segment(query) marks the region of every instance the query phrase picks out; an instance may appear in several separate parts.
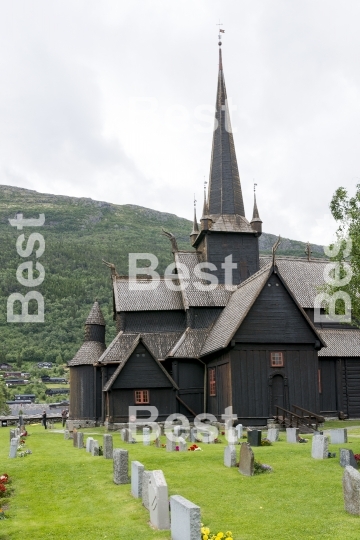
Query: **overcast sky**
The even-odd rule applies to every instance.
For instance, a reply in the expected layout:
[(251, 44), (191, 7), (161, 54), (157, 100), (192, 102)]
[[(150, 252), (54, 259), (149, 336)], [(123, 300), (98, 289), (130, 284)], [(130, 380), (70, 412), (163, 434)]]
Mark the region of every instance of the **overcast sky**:
[(195, 192), (201, 214), (204, 180), (209, 174), (218, 64), (218, 22), (224, 23), (223, 64), (228, 95), (233, 107), (231, 118), (247, 217), (251, 219), (253, 181), (257, 183), (258, 205), (265, 232), (316, 243), (329, 243), (336, 228), (328, 207), (335, 189), (342, 184), (353, 194), (360, 179), (360, 28), (360, 0), (172, 0), (0, 0), (0, 183), (50, 193), (86, 197), (118, 204), (132, 203), (191, 218)]

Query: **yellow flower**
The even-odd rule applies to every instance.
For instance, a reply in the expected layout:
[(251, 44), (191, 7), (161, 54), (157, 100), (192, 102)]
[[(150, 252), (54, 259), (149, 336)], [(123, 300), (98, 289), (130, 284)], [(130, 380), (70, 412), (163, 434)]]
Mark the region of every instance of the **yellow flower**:
[(232, 538), (232, 532), (230, 531), (228, 531), (224, 534), (226, 534), (226, 536)]
[(207, 527), (202, 527), (201, 529), (201, 533), (207, 535), (209, 535), (210, 531), (211, 530)]
[(216, 537), (216, 538), (220, 538), (220, 539), (224, 537), (224, 533), (220, 532), (219, 532)]
[(208, 538), (208, 535), (204, 534), (203, 537), (203, 539), (201, 540), (208, 540), (209, 536)]

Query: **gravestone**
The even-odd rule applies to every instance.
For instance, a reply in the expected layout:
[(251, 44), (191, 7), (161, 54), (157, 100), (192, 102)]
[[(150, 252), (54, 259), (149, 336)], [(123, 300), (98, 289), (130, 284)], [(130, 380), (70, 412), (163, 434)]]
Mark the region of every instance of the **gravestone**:
[(131, 461), (131, 491), (132, 495), (136, 498), (142, 498), (142, 486), (144, 469), (144, 465), (137, 461)]
[(123, 428), (120, 433), (121, 433), (121, 439), (123, 442), (127, 442), (126, 437), (126, 428)]
[(279, 438), (279, 429), (275, 428), (269, 428), (267, 434), (267, 439), (271, 442), (277, 442)]
[(171, 520), (171, 540), (200, 540), (201, 536), (201, 524), (200, 507), (194, 504), (183, 497), (178, 495), (170, 496)]
[(24, 427), (23, 415), (19, 415), (19, 423), (20, 429), (23, 425)]
[(83, 449), (84, 447), (84, 433), (82, 432), (77, 432), (77, 448), (79, 449)]
[(64, 438), (65, 440), (69, 440), (70, 438), (70, 434), (69, 430), (65, 429), (64, 432)]
[(88, 437), (86, 440), (86, 452), (91, 452), (91, 446), (92, 442), (94, 439), (92, 437)]
[(128, 451), (121, 449), (113, 449), (113, 477), (114, 483), (118, 485), (130, 483), (130, 479), (128, 475)]
[(158, 436), (155, 440), (155, 447), (160, 448), (161, 448), (161, 441), (159, 437)]
[(197, 434), (196, 427), (195, 429), (194, 427), (190, 429), (190, 441), (191, 443), (195, 443), (196, 441)]
[(343, 490), (345, 511), (351, 514), (360, 515), (360, 473), (352, 467), (348, 465), (345, 468), (342, 481), (343, 485)]
[(146, 427), (144, 427), (143, 430), (143, 445), (147, 445), (146, 446), (150, 445), (150, 428)]
[(175, 451), (176, 447), (176, 443), (175, 440), (171, 440), (166, 434), (166, 450), (167, 452), (171, 452)]
[(324, 435), (319, 434), (315, 434), (313, 437), (312, 444), (312, 452), (311, 454), (314, 459), (324, 459), (328, 458), (328, 448), (329, 438)]
[(16, 458), (17, 456), (17, 451), (19, 443), (19, 438), (17, 437), (13, 437), (10, 442), (10, 445), (9, 458)]
[(228, 445), (224, 450), (224, 465), (227, 467), (235, 467), (236, 465), (236, 447), (233, 445)]
[(15, 429), (10, 429), (10, 441), (15, 437), (16, 437)]
[(340, 449), (340, 465), (343, 467), (350, 466), (356, 469), (358, 469), (358, 465), (356, 460), (355, 459), (353, 452), (351, 449), (342, 449), (344, 448)]
[(341, 428), (339, 429), (331, 429), (330, 432), (330, 439), (332, 444), (342, 444), (347, 443), (347, 429), (345, 428)]
[(228, 444), (228, 445), (232, 445), (237, 444), (238, 440), (236, 429), (231, 427), (226, 432), (226, 437)]
[(247, 442), (248, 442), (250, 446), (255, 446), (253, 447), (260, 446), (261, 446), (261, 438), (262, 434), (261, 430), (249, 430), (247, 433)]
[(178, 441), (177, 447), (178, 445), (179, 449), (180, 452), (187, 451), (187, 444), (186, 440), (182, 437), (180, 437)]
[(103, 455), (105, 459), (112, 459), (113, 457), (113, 439), (112, 435), (108, 434), (104, 434), (103, 439)]
[(150, 517), (150, 521), (153, 526), (160, 530), (166, 530), (170, 528), (169, 508), (168, 493), (168, 489), (163, 472), (160, 470), (151, 471), (149, 483), (149, 497)]
[(254, 455), (251, 447), (249, 443), (243, 442), (240, 449), (240, 453), (239, 472), (246, 476), (254, 476)]
[(177, 440), (181, 435), (181, 426), (174, 426), (174, 436)]
[(298, 428), (286, 428), (287, 442), (290, 443), (296, 443), (298, 442), (299, 430)]
[(242, 424), (238, 424), (235, 428), (235, 429), (237, 436), (238, 440), (240, 440), (243, 436), (243, 426)]
[(145, 471), (144, 469), (142, 477), (142, 503), (144, 507), (148, 510), (149, 510), (149, 483), (151, 472), (152, 471)]
[(74, 428), (73, 431), (73, 446), (76, 447), (77, 447), (77, 429)]
[(92, 456), (99, 456), (99, 445), (98, 440), (95, 440), (94, 438), (92, 445), (91, 452)]

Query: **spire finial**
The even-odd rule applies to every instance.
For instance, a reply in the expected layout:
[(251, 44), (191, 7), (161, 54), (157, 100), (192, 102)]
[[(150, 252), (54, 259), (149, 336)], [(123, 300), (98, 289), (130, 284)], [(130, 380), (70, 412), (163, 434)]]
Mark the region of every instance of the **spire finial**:
[(256, 189), (257, 183), (254, 183), (254, 195), (256, 193)]
[(311, 245), (308, 241), (307, 244), (305, 251), (306, 256), (307, 254), (308, 261), (312, 260), (311, 259), (312, 250), (311, 249)]
[(195, 241), (199, 233), (199, 229), (196, 214), (196, 203), (197, 201), (195, 197), (195, 192), (194, 195), (194, 211), (193, 228), (191, 233), (190, 236), (192, 243), (192, 245)]
[(204, 180), (204, 199), (203, 212), (203, 216), (207, 215), (208, 214), (207, 197), (206, 191), (207, 181)]

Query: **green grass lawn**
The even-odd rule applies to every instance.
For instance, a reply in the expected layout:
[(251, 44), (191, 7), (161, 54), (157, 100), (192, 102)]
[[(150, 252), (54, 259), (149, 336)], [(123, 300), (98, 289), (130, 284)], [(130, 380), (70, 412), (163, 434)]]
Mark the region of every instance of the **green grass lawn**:
[[(121, 442), (119, 433), (114, 433), (114, 447), (127, 448), (130, 460), (141, 461), (148, 470), (163, 469), (169, 488), (169, 495), (180, 494), (201, 507), (203, 523), (215, 530), (232, 530), (235, 540), (306, 539), (358, 540), (360, 536), (360, 518), (346, 514), (343, 508), (342, 481), (343, 470), (339, 464), (339, 446), (330, 445), (330, 451), (337, 452), (337, 458), (320, 461), (311, 459), (311, 443), (292, 445), (285, 442), (285, 433), (281, 433), (281, 441), (270, 447), (254, 448), (255, 458), (272, 466), (275, 472), (249, 478), (241, 476), (236, 468), (230, 469), (223, 466), (224, 444), (202, 445), (202, 452), (169, 453), (154, 446), (146, 447), (141, 444), (128, 445)], [(74, 449), (72, 440), (64, 440), (63, 434), (43, 429), (38, 425), (29, 427), (30, 436), (25, 447), (32, 449), (33, 454), (24, 458), (8, 459), (9, 441), (9, 428), (0, 428), (0, 473), (7, 472), (12, 478), (15, 491), (9, 502), (8, 519), (0, 522), (0, 540), (42, 540), (49, 539), (70, 540), (127, 539), (131, 540), (170, 539), (169, 531), (154, 531), (148, 526), (149, 516), (139, 501), (130, 496), (130, 486), (115, 486), (112, 479), (112, 461), (90, 455), (83, 450)], [(353, 449), (354, 453), (360, 453), (360, 429), (349, 430), (349, 442), (343, 446)], [(83, 430), (86, 437), (91, 435), (102, 443), (103, 428)]]

